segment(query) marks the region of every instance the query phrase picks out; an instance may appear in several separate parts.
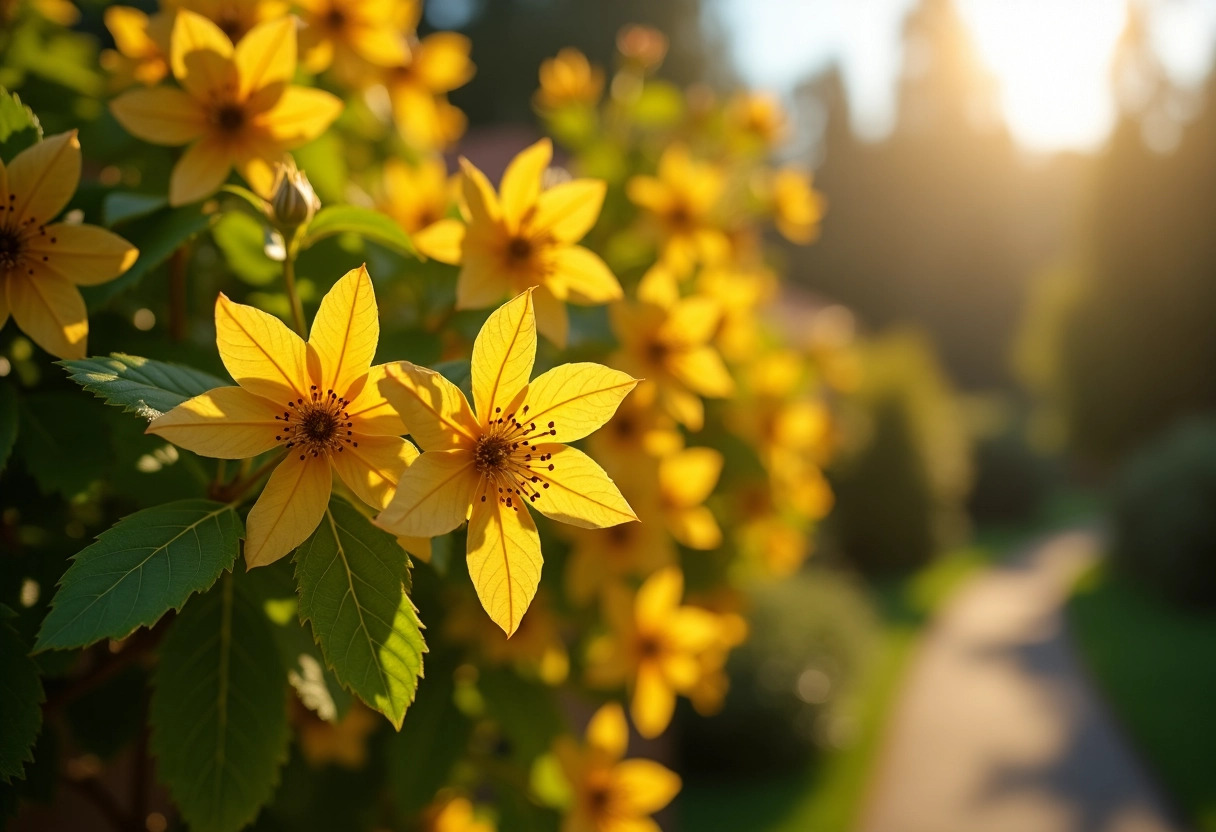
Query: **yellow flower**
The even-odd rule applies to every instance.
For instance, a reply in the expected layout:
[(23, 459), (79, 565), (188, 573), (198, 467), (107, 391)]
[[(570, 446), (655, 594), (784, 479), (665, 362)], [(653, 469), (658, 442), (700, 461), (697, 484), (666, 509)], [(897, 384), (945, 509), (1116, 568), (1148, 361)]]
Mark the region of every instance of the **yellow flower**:
[(466, 36), (453, 32), (436, 32), (422, 39), (405, 60), (388, 68), (384, 75), (384, 82), (388, 92), (398, 130), (410, 145), (425, 150), (443, 150), (463, 134), (466, 123), (464, 115), (447, 101), (446, 94), (468, 83), (475, 73), (475, 67), (469, 59), (471, 43)]
[(806, 245), (815, 241), (819, 234), (819, 225), (826, 208), (826, 201), (822, 195), (813, 189), (811, 176), (791, 168), (786, 168), (774, 174), (771, 186), (773, 212), (776, 226), (780, 233), (793, 243)]
[(722, 534), (714, 515), (703, 503), (713, 491), (719, 480), (724, 460), (720, 452), (712, 448), (699, 447), (685, 449), (660, 459), (658, 470), (659, 495), (665, 523), (674, 538), (686, 547), (701, 550), (712, 550), (721, 544)]
[(379, 201), (378, 208), (395, 221), (408, 233), (413, 235), (443, 218), (454, 201), (454, 195), (444, 162), (441, 157), (429, 157), (413, 167), (394, 158), (385, 163), (382, 179), (382, 197)]
[(580, 748), (568, 737), (559, 738), (554, 750), (575, 795), (564, 821), (561, 832), (658, 832), (659, 828), (649, 816), (667, 806), (683, 785), (678, 775), (656, 762), (642, 759), (624, 759), (628, 741), (628, 728), (621, 705), (610, 703), (601, 707), (593, 716), (587, 728), (584, 747)]
[(377, 510), (387, 504), (402, 473), (419, 452), (403, 437), (407, 429), (379, 391), (386, 365), (371, 366), (379, 335), (379, 320), (371, 280), (362, 266), (337, 281), (321, 302), (307, 344), (275, 317), (220, 295), (216, 307), (217, 345), (224, 364), (239, 386), (219, 388), (188, 400), (152, 422), (147, 431), (209, 458), (246, 459), (279, 448), (285, 452), (248, 516), (245, 557), (248, 569), (273, 563), (304, 541), (321, 521), (330, 497), (333, 470), (358, 498)]
[(675, 283), (662, 267), (654, 267), (639, 284), (637, 302), (616, 304), (610, 309), (612, 325), (622, 347), (610, 363), (656, 383), (660, 406), (673, 418), (693, 431), (701, 430), (704, 420), (704, 406), (699, 396), (718, 398), (729, 396), (734, 391), (734, 383), (719, 354), (710, 344), (720, 320), (720, 307), (714, 300), (703, 296), (680, 297)]
[(811, 545), (808, 533), (809, 521), (795, 513), (781, 511), (775, 501), (774, 487), (766, 481), (748, 483), (732, 492), (730, 504), (733, 509), (733, 538), (740, 553), (754, 564), (760, 566), (766, 575), (782, 577), (795, 573), (810, 552)]
[(606, 182), (581, 178), (542, 190), (542, 179), (552, 157), (552, 144), (546, 138), (519, 153), (505, 171), (498, 196), (482, 172), (462, 157), (464, 198), (468, 225), (454, 219), (442, 220), (414, 237), (414, 243), (423, 254), (443, 262), (462, 265), (457, 284), (457, 309), (483, 308), (509, 295), (535, 286), (536, 317), (541, 333), (562, 348), (567, 343), (568, 323), (565, 302), (597, 306), (623, 297), (619, 282), (599, 256), (577, 244), (597, 221), (606, 191)]
[(538, 109), (551, 111), (568, 106), (593, 105), (600, 100), (604, 85), (604, 74), (601, 68), (592, 66), (585, 55), (577, 49), (568, 47), (559, 51), (556, 57), (544, 60), (539, 69), (540, 86), (533, 99)]
[(276, 164), (283, 162), (286, 152), (320, 135), (341, 112), (343, 102), (327, 92), (289, 85), (296, 69), (296, 19), (287, 17), (258, 25), (235, 46), (211, 20), (184, 9), (177, 14), (172, 33), (170, 65), (183, 90), (165, 86), (128, 91), (110, 103), (114, 115), (129, 132), (151, 143), (173, 146), (191, 144), (174, 167), (170, 184), (170, 203), (179, 206), (211, 195), (225, 180), (234, 165), (257, 193), (269, 198)]
[(683, 575), (677, 567), (666, 567), (648, 578), (634, 597), (619, 587), (610, 588), (604, 610), (613, 634), (593, 641), (588, 652), (588, 679), (594, 685), (611, 685), (626, 681), (631, 689), (631, 715), (639, 733), (647, 739), (662, 734), (670, 722), (678, 694), (688, 694), (702, 679), (701, 654), (722, 644), (724, 622), (722, 617), (701, 608), (680, 605), (683, 589)]
[(604, 460), (610, 471), (622, 476), (632, 470), (645, 469), (648, 461), (682, 449), (684, 441), (675, 421), (659, 404), (659, 387), (652, 381), (643, 380), (622, 404), (613, 419), (590, 440), (595, 455)]
[(425, 832), (495, 832), (496, 828), (494, 824), (476, 817), (473, 805), (467, 798), (458, 796), (448, 800), (441, 805), (433, 807), (423, 813), (426, 818), (424, 826)]
[(16, 155), (7, 165), (0, 163), (0, 328), (11, 314), (17, 325), (41, 348), (61, 359), (85, 358), (88, 324), (85, 303), (77, 287), (105, 283), (126, 271), (135, 261), (139, 252), (122, 238), (95, 225), (52, 223), (76, 191), (81, 171), (80, 147), (75, 130), (46, 138)]
[(115, 42), (116, 50), (104, 50), (100, 56), (101, 66), (111, 75), (113, 86), (120, 89), (136, 83), (151, 87), (163, 80), (169, 73), (168, 54), (173, 15), (164, 11), (150, 16), (139, 9), (123, 6), (110, 6), (105, 10), (104, 21)]
[(391, 67), (404, 62), (409, 56), (407, 37), (417, 23), (421, 3), (411, 0), (296, 0), (302, 15), (301, 48), (305, 69), (314, 73), (331, 68), (343, 82), (358, 85), (374, 77), (374, 67)]
[(631, 502), (642, 522), (618, 525), (608, 529), (569, 529), (565, 535), (571, 540), (571, 549), (564, 576), (567, 595), (575, 604), (584, 604), (605, 592), (608, 587), (630, 576), (644, 577), (676, 561), (676, 553), (671, 537), (664, 529), (661, 511), (646, 508), (635, 499), (636, 492), (631, 492)]
[(289, 4), (280, 0), (163, 0), (162, 7), (166, 10), (187, 10), (207, 18), (217, 25), (232, 42), (238, 41), (259, 24), (280, 18), (288, 13)]
[(719, 267), (700, 269), (696, 281), (697, 293), (716, 299), (721, 310), (721, 318), (714, 337), (714, 342), (722, 356), (729, 362), (740, 362), (754, 357), (760, 345), (763, 321), (757, 313), (760, 306), (775, 297), (778, 281), (776, 275), (768, 268), (752, 266), (728, 268)]
[(729, 255), (730, 243), (716, 217), (725, 187), (724, 173), (718, 166), (693, 160), (685, 146), (673, 143), (660, 157), (656, 176), (636, 175), (627, 182), (627, 196), (648, 214), (655, 226), (662, 248), (661, 258), (677, 274), (683, 275), (696, 263), (716, 263)]
[(530, 289), (492, 313), (475, 340), (471, 362), (472, 386), (476, 415), (461, 391), (437, 373), (403, 361), (391, 366), (384, 392), (411, 426), (411, 435), (425, 451), (401, 479), (394, 500), (375, 522), (398, 535), (427, 537), (447, 533), (469, 519), (467, 565), (483, 607), (508, 636), (515, 632), (537, 589), (542, 563), (540, 540), (527, 504), (554, 520), (590, 528), (602, 528), (638, 519), (613, 482), (591, 458), (564, 443), (586, 436), (606, 422), (637, 381), (625, 374), (593, 363), (563, 364), (529, 381), (536, 352), (536, 326)]
[(761, 152), (770, 150), (788, 135), (788, 122), (782, 106), (776, 97), (770, 93), (748, 92), (737, 95), (728, 103), (726, 113), (727, 125), (744, 146), (743, 149)]

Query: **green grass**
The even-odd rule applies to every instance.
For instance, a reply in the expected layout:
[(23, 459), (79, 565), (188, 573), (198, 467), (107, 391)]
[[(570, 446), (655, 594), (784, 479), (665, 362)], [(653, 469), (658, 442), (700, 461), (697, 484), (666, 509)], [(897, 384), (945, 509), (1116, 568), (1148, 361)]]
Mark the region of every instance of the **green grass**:
[(1163, 787), (1204, 832), (1216, 831), (1216, 614), (1182, 610), (1158, 600), (1099, 566), (1080, 581), (1068, 611), (1071, 632), (1084, 662), (1120, 722)]

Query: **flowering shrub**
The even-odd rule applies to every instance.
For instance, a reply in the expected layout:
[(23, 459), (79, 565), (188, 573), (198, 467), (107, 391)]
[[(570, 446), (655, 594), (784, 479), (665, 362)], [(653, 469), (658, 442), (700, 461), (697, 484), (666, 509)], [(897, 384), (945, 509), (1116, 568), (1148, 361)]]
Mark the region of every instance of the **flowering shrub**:
[[(629, 735), (662, 736), (681, 696), (703, 715), (718, 710), (728, 689), (727, 658), (748, 637), (743, 588), (756, 577), (797, 571), (832, 497), (820, 472), (832, 448), (828, 387), (845, 377), (836, 349), (785, 333), (768, 312), (781, 288), (765, 249), (770, 225), (797, 245), (813, 241), (824, 205), (806, 174), (767, 161), (787, 129), (778, 103), (766, 96), (683, 92), (657, 77), (667, 45), (660, 32), (633, 26), (618, 35), (619, 67), (610, 75), (570, 48), (541, 65), (534, 108), (550, 137), (520, 148), (498, 182), (467, 158), (451, 176), (442, 156), (466, 128), (446, 94), (474, 77), (468, 39), (451, 31), (418, 38), (416, 2), (165, 0), (154, 14), (114, 5), (104, 15), (114, 46), (99, 53), (64, 0), (6, 3), (0, 114), (0, 539), (2, 543), (0, 780), (11, 797), (38, 803), (48, 782), (74, 788), (117, 825), (157, 827), (176, 815), (191, 829), (382, 827), (446, 830), (532, 829), (641, 830), (679, 792), (679, 775), (658, 762), (626, 757)], [(73, 45), (77, 73), (20, 44)], [(128, 773), (137, 786), (116, 793), (111, 771)]]

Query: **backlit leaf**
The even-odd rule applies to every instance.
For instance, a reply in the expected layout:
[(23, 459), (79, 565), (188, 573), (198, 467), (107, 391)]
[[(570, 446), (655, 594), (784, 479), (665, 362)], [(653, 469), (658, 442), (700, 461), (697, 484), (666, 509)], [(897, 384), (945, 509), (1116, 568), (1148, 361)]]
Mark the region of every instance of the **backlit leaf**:
[(322, 209), (308, 226), (302, 244), (305, 249), (327, 237), (343, 233), (353, 233), (363, 238), (405, 254), (413, 254), (414, 249), (407, 234), (388, 216), (372, 209), (348, 205), (336, 205)]
[(21, 151), (31, 146), (42, 138), (43, 132), (38, 119), (29, 108), (22, 103), (18, 95), (0, 87), (0, 157), (9, 162)]
[(111, 405), (123, 407), (125, 412), (133, 412), (151, 421), (186, 400), (215, 388), (231, 384), (209, 374), (187, 367), (114, 352), (108, 357), (95, 357), (78, 360), (65, 360), (58, 363), (69, 370), (70, 378)]

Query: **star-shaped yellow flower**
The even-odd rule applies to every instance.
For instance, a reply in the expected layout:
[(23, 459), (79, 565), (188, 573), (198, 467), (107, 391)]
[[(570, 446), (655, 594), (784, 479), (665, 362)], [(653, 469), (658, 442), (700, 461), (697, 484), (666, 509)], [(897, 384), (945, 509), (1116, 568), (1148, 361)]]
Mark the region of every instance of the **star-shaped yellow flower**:
[(24, 150), (6, 164), (0, 161), (0, 328), (11, 314), (18, 326), (37, 344), (60, 359), (85, 358), (88, 324), (85, 303), (77, 287), (105, 283), (126, 271), (135, 261), (139, 252), (122, 238), (95, 225), (52, 223), (76, 191), (81, 171), (81, 155), (76, 130), (52, 136)]
[(390, 159), (385, 164), (382, 177), (382, 195), (378, 202), (379, 209), (395, 221), (408, 233), (412, 235), (442, 219), (454, 201), (454, 186), (450, 186), (446, 166), (441, 157), (430, 157), (413, 166), (396, 159)]
[(826, 209), (826, 200), (819, 192), (814, 190), (810, 175), (792, 168), (786, 168), (774, 174), (770, 185), (772, 206), (776, 226), (779, 232), (791, 242), (804, 245), (814, 242), (819, 234), (819, 225)]
[(135, 83), (152, 86), (163, 80), (169, 73), (168, 57), (170, 36), (173, 18), (171, 13), (163, 11), (150, 15), (138, 9), (124, 6), (111, 6), (105, 9), (104, 21), (114, 40), (116, 49), (102, 51), (99, 61), (105, 70), (110, 73), (113, 87), (123, 89)]
[(542, 563), (540, 540), (528, 505), (554, 520), (590, 528), (602, 528), (638, 519), (611, 479), (589, 456), (563, 443), (583, 438), (606, 422), (637, 381), (626, 374), (594, 363), (561, 364), (529, 382), (537, 350), (532, 291), (528, 290), (492, 313), (474, 342), (471, 369), (475, 412), (459, 389), (437, 373), (404, 361), (390, 366), (384, 393), (411, 427), (411, 436), (425, 451), (402, 477), (393, 501), (375, 522), (397, 535), (427, 537), (447, 533), (469, 519), (467, 565), (484, 609), (509, 636), (515, 632), (538, 587)]
[(653, 223), (662, 248), (661, 259), (678, 274), (683, 275), (696, 263), (714, 264), (729, 255), (730, 242), (717, 217), (725, 187), (725, 175), (718, 165), (693, 160), (686, 146), (674, 143), (660, 156), (656, 176), (636, 175), (627, 184), (627, 194), (632, 201), (646, 212)]
[(178, 11), (171, 36), (170, 67), (182, 90), (165, 86), (128, 91), (110, 103), (116, 119), (132, 134), (151, 143), (172, 146), (190, 144), (175, 166), (170, 180), (170, 203), (180, 205), (202, 199), (220, 187), (234, 166), (255, 191), (269, 199), (276, 163), (283, 163), (286, 152), (302, 145), (321, 134), (341, 112), (343, 102), (325, 91), (290, 85), (296, 70), (296, 20), (289, 16), (258, 25), (235, 46), (215, 23), (191, 11)]
[(457, 285), (457, 307), (462, 309), (483, 308), (530, 287), (538, 287), (535, 296), (537, 320), (541, 333), (564, 348), (569, 330), (565, 302), (597, 306), (623, 297), (619, 282), (599, 256), (576, 244), (591, 230), (600, 213), (607, 185), (601, 180), (577, 179), (543, 190), (542, 179), (552, 157), (552, 144), (546, 138), (519, 153), (506, 169), (497, 196), (483, 173), (466, 160), (461, 158), (467, 225), (455, 219), (443, 220), (413, 238), (419, 251), (442, 262), (462, 265)]
[(421, 2), (394, 0), (296, 0), (302, 12), (304, 26), (301, 36), (301, 48), (306, 68), (313, 73), (331, 68), (344, 83), (358, 86), (373, 79), (374, 68), (395, 66), (407, 60), (409, 55), (407, 36), (417, 24)]
[(544, 60), (540, 65), (539, 76), (540, 87), (534, 96), (534, 103), (539, 110), (549, 112), (569, 106), (590, 106), (598, 102), (602, 94), (605, 81), (603, 69), (592, 66), (586, 56), (577, 49), (568, 47), (561, 49), (554, 58)]
[(554, 750), (574, 794), (574, 799), (562, 825), (562, 832), (659, 832), (659, 827), (649, 816), (667, 806), (682, 786), (679, 776), (659, 763), (643, 759), (623, 759), (628, 745), (628, 728), (621, 705), (610, 703), (599, 708), (588, 725), (583, 748), (577, 747), (569, 737), (559, 738)]
[(245, 557), (248, 568), (270, 564), (300, 545), (318, 525), (329, 501), (333, 470), (357, 497), (377, 510), (387, 504), (400, 475), (419, 453), (405, 438), (406, 426), (380, 393), (386, 365), (371, 366), (379, 335), (378, 314), (371, 281), (363, 266), (337, 281), (321, 302), (307, 344), (274, 316), (219, 296), (216, 307), (217, 345), (224, 364), (239, 386), (218, 388), (189, 400), (153, 421), (147, 431), (209, 458), (246, 459), (279, 448), (285, 453), (248, 516)]
[(433, 151), (443, 150), (463, 134), (466, 124), (464, 114), (448, 102), (446, 94), (468, 83), (475, 73), (475, 67), (469, 59), (472, 44), (466, 36), (453, 32), (434, 32), (415, 44), (406, 60), (389, 68), (383, 75), (398, 129), (409, 144), (422, 150)]
[(282, 17), (289, 12), (289, 3), (282, 0), (162, 0), (162, 8), (168, 11), (188, 10), (207, 18), (213, 22), (234, 42), (238, 41), (259, 24)]

